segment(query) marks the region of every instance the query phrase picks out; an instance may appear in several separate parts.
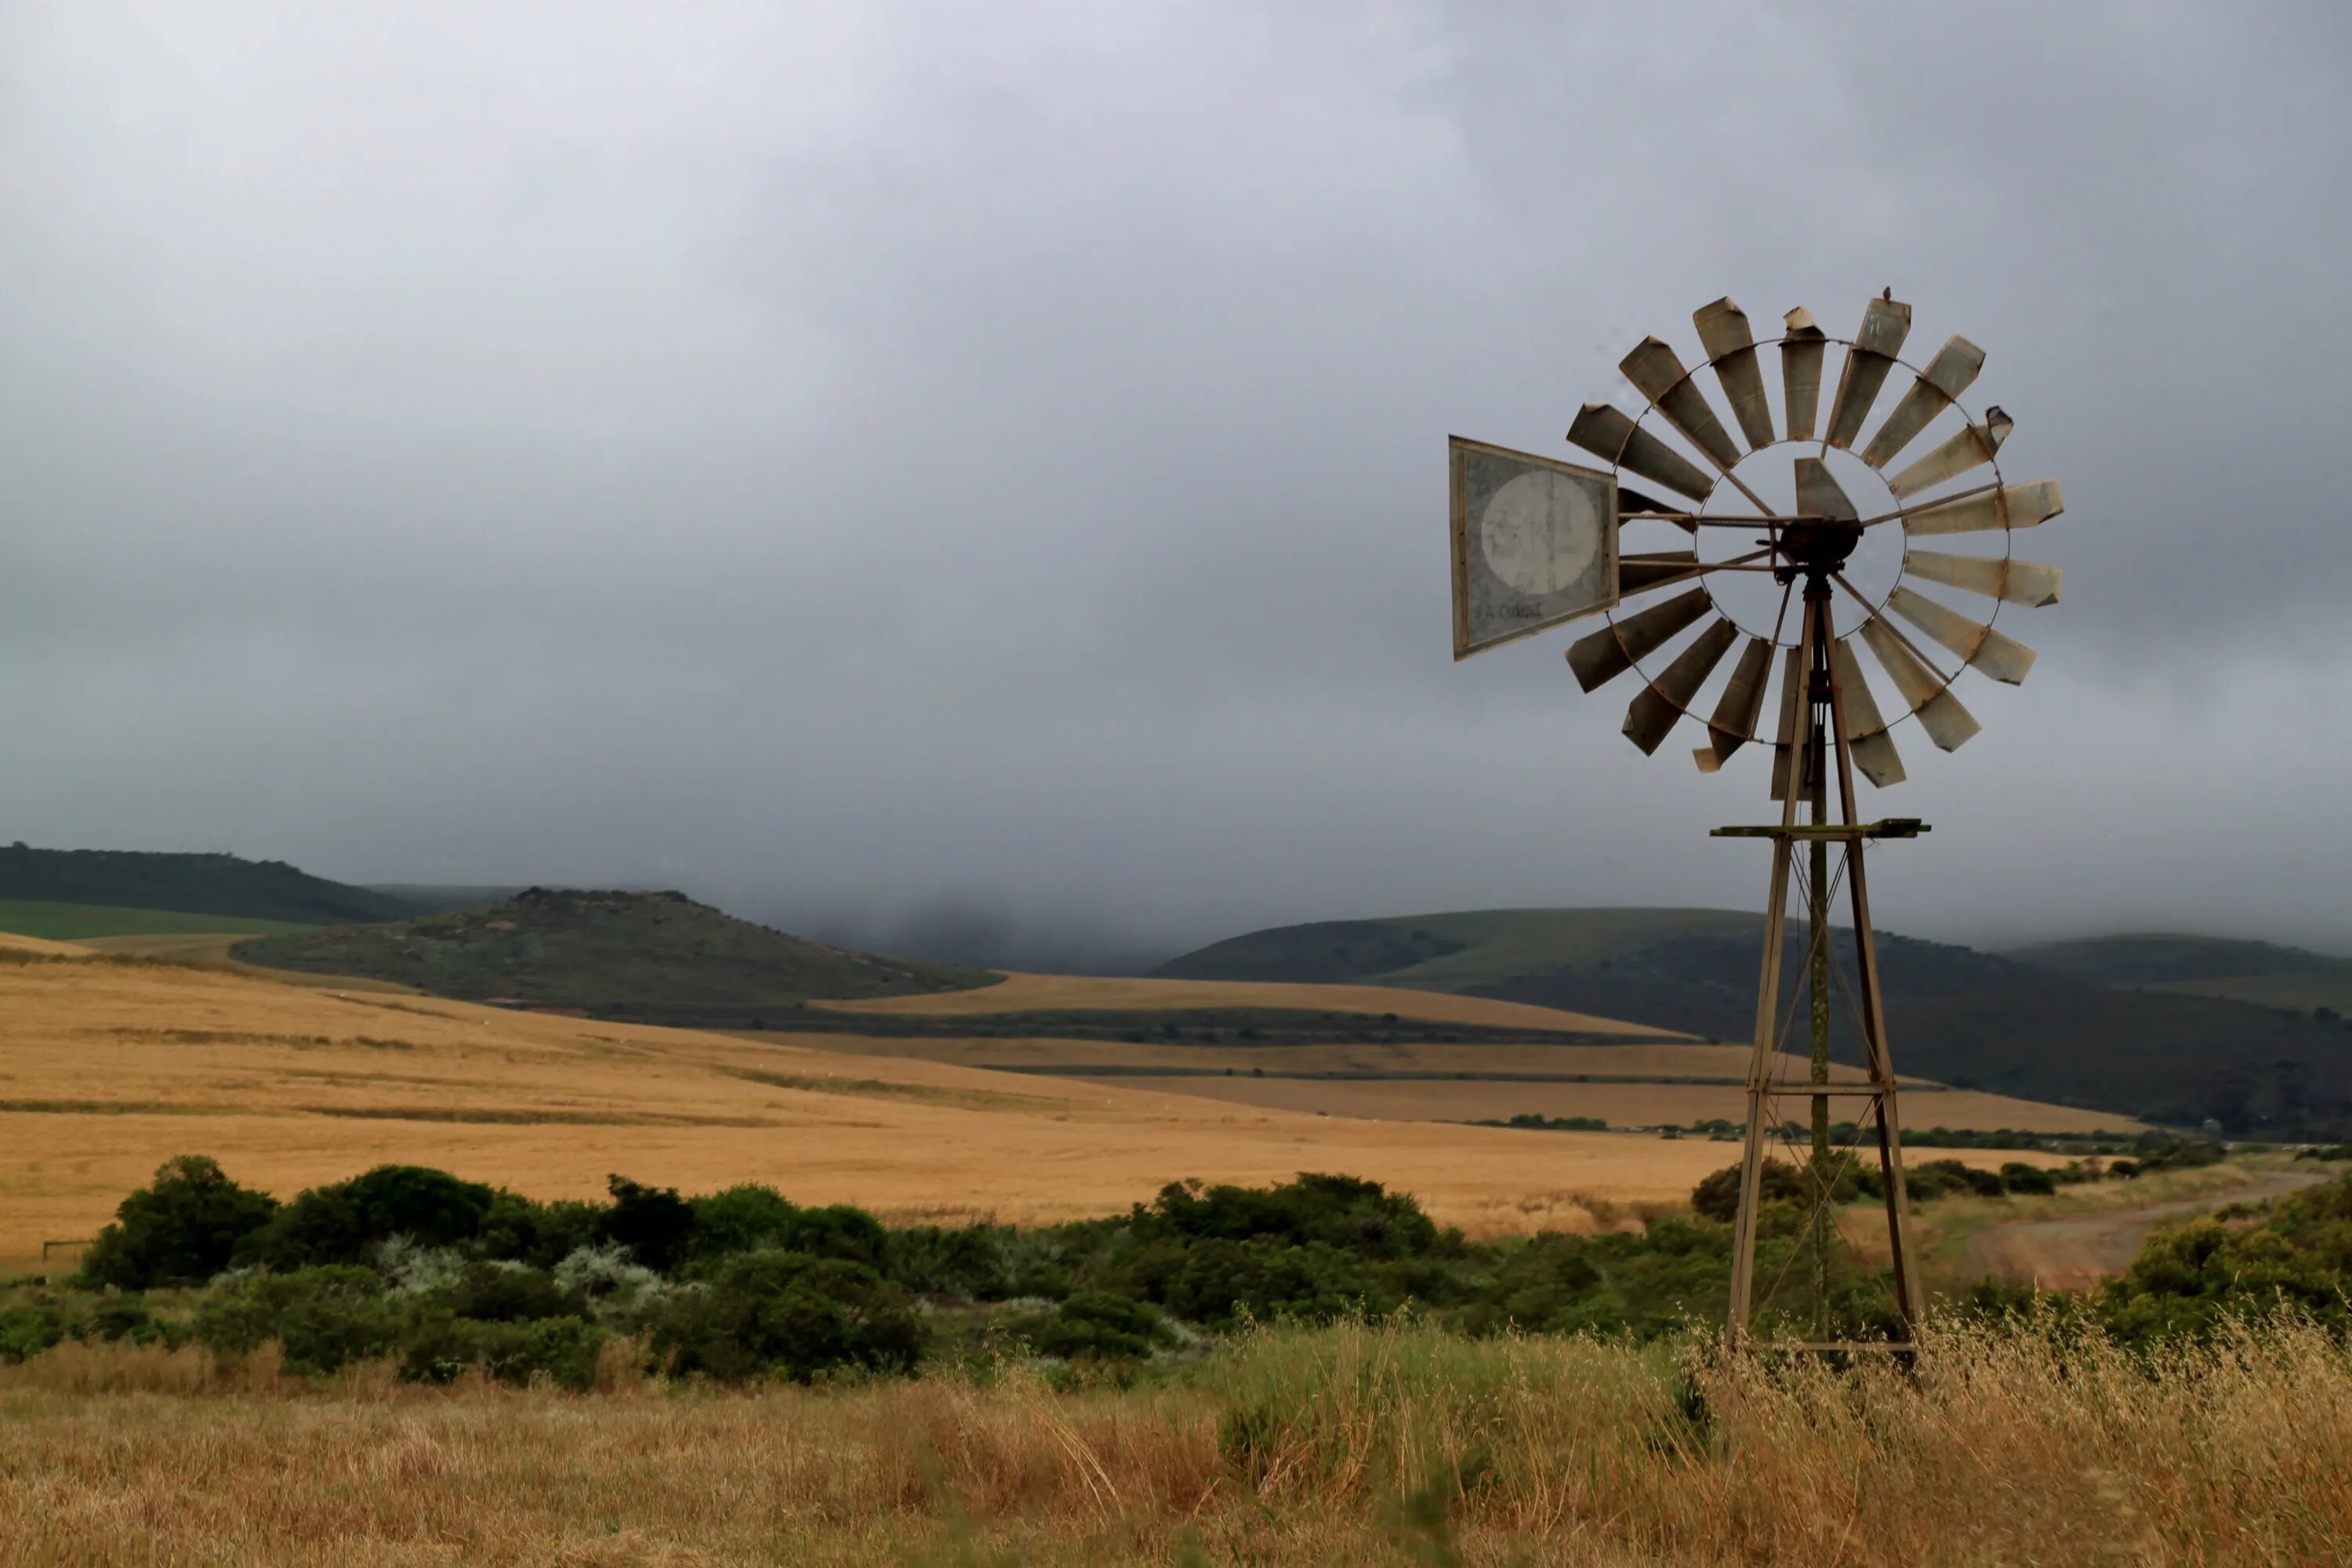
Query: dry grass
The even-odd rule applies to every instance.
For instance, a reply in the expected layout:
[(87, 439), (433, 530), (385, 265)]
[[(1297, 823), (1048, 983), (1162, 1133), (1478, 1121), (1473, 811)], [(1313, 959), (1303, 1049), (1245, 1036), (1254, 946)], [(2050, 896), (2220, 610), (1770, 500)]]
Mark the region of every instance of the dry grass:
[(1671, 1031), (1525, 1004), (1441, 993), (1379, 986), (1075, 976), (1010, 973), (996, 985), (963, 992), (838, 1002), (827, 1005), (845, 1011), (933, 1016), (1060, 1010), (1159, 1011), (1194, 1008), (1270, 1008), (1343, 1012), (1504, 1028), (1643, 1036), (1665, 1040), (1688, 1038)]
[(150, 1355), (149, 1380), (215, 1394), (94, 1395), (94, 1355), (0, 1373), (0, 1558), (14, 1563), (1071, 1563), (1783, 1565), (1870, 1563), (1942, 1568), (2040, 1563), (2336, 1563), (2352, 1557), (2352, 1368), (2342, 1347), (2309, 1330), (2240, 1335), (2147, 1368), (2104, 1348), (2062, 1355), (2042, 1337), (1940, 1336), (1919, 1375), (1727, 1363), (1697, 1344), (1642, 1353), (1581, 1341), (1464, 1342), (1410, 1328), (1346, 1328), (1252, 1335), (1196, 1367), (1184, 1384), (1057, 1395), (1026, 1375), (719, 1395), (626, 1389), (587, 1398), (467, 1387), (446, 1394), (401, 1389), (364, 1373), (327, 1393), (285, 1397), (268, 1365), (234, 1373)]

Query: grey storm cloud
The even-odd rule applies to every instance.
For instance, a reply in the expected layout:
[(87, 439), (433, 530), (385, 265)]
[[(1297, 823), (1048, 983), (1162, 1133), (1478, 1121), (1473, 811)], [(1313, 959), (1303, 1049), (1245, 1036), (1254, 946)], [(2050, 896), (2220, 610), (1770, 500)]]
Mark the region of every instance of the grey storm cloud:
[(1728, 291), (1762, 323), (1801, 303), (1842, 333), (1884, 286), (1916, 306), (1916, 342), (1963, 331), (1990, 352), (1977, 394), (2018, 418), (2004, 468), (2063, 479), (2070, 509), (2032, 550), (2068, 570), (2066, 602), (2020, 627), (2044, 657), (2025, 688), (1969, 690), (1986, 733), (1958, 754), (1919, 756), (1895, 805), (1938, 826), (1874, 879), (1888, 925), (1979, 939), (2160, 924), (2352, 944), (2342, 812), (2352, 551), (2342, 510), (2352, 26), (2342, 7), (2124, 4), (1906, 6), (198, 5), (37, 0), (0, 9), (0, 789), (13, 837), (44, 843), (237, 849), (357, 879), (673, 883), (813, 930), (995, 942), (1008, 952), (1150, 953), (1274, 921), (1494, 903), (1753, 903), (1762, 867), (1704, 830), (1760, 809), (1759, 761), (1701, 780), (1675, 743), (1644, 760), (1617, 734), (1625, 692), (1577, 693), (1550, 635), (1456, 666), (1448, 658), (1443, 438), (1451, 432), (1551, 453), (1580, 402), (1627, 394), (1615, 362), (1649, 331), (1689, 347), (1691, 310)]

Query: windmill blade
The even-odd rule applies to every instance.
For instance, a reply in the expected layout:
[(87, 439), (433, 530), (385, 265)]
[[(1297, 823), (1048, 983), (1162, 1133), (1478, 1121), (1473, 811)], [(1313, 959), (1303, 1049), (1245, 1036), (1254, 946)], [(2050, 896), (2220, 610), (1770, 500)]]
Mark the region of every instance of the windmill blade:
[(1788, 439), (1801, 440), (1812, 438), (1817, 413), (1827, 339), (1808, 310), (1801, 307), (1785, 313), (1785, 336), (1780, 347)]
[(1807, 679), (1803, 660), (1803, 646), (1788, 648), (1783, 664), (1780, 712), (1770, 798), (1777, 801), (1788, 799), (1798, 751), (1798, 736), (1807, 705), (1803, 693)]
[(1905, 499), (1990, 462), (2012, 428), (2013, 423), (1998, 405), (1988, 407), (1984, 426), (1968, 426), (1886, 482), (1896, 498)]
[(1876, 787), (1887, 787), (1903, 781), (1906, 776), (1898, 754), (1865, 679), (1850, 638), (1838, 639), (1832, 647), (1832, 664), (1843, 710), (1843, 731), (1853, 763)]
[(2015, 559), (1966, 556), (1914, 549), (1906, 552), (1903, 568), (1906, 574), (2001, 600), (2038, 607), (2059, 602), (2063, 573), (2058, 567)]
[(1773, 645), (1769, 639), (1752, 637), (1743, 651), (1708, 722), (1710, 743), (1694, 751), (1701, 772), (1712, 773), (1747, 742), (1753, 739), (1769, 676), (1769, 658)]
[(1644, 430), (1620, 410), (1605, 403), (1584, 404), (1566, 437), (1577, 446), (1694, 500), (1704, 501), (1717, 482), (1684, 457)]
[(2035, 652), (1987, 625), (1977, 623), (1939, 603), (1899, 584), (1890, 593), (1885, 605), (1968, 664), (1993, 679), (2012, 685), (2021, 684), (2035, 660)]
[(1583, 691), (1591, 692), (1632, 667), (1633, 662), (1660, 647), (1712, 608), (1712, 598), (1704, 587), (1698, 587), (1592, 632), (1570, 646), (1565, 656)]
[(1951, 752), (1978, 732), (1981, 727), (1944, 680), (1906, 645), (1897, 632), (1880, 616), (1873, 616), (1861, 626), (1861, 634), (1933, 742), (1941, 750)]
[(1630, 596), (1696, 574), (1700, 569), (1696, 549), (1685, 551), (1620, 554), (1618, 573), (1620, 598)]
[(1800, 458), (1795, 461), (1797, 507), (1801, 514), (1858, 522), (1859, 513), (1824, 461), (1817, 458)]
[(1638, 695), (1629, 708), (1622, 731), (1646, 754), (1654, 754), (1738, 635), (1729, 620), (1717, 616), (1669, 665), (1657, 679)]
[(1862, 454), (1864, 463), (1881, 470), (1979, 374), (1985, 359), (1984, 351), (1956, 334), (1947, 342), (1906, 392)]
[(1620, 369), (1675, 429), (1704, 452), (1720, 468), (1727, 469), (1738, 462), (1739, 453), (1696, 384), (1688, 375), (1672, 347), (1654, 336), (1643, 342), (1621, 362)]
[(1906, 337), (1910, 320), (1910, 306), (1886, 298), (1872, 300), (1843, 362), (1825, 438), (1829, 444), (1844, 449), (1852, 445)]
[(1627, 514), (1643, 512), (1680, 512), (1683, 509), (1643, 493), (1621, 485), (1618, 489), (1618, 508), (1621, 521)]
[(1954, 534), (2032, 527), (2063, 511), (2063, 495), (2055, 480), (2038, 480), (1985, 491), (1911, 513), (1905, 520), (1905, 534), (1911, 537)]
[(1701, 343), (1714, 364), (1717, 379), (1751, 449), (1773, 445), (1775, 438), (1748, 318), (1735, 302), (1727, 296), (1694, 312), (1694, 321)]

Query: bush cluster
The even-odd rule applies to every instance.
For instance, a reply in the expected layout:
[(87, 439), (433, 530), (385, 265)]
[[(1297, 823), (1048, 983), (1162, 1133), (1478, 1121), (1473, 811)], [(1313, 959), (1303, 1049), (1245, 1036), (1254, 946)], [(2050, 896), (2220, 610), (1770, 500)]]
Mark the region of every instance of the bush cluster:
[[(889, 1228), (855, 1207), (802, 1205), (755, 1184), (692, 1197), (614, 1175), (604, 1202), (540, 1202), (422, 1167), (383, 1166), (279, 1203), (237, 1185), (210, 1159), (173, 1160), (121, 1205), (70, 1288), (0, 1294), (0, 1361), (37, 1354), (67, 1338), (202, 1346), (233, 1356), (274, 1342), (289, 1371), (322, 1374), (358, 1361), (390, 1361), (414, 1381), (446, 1381), (472, 1367), (505, 1382), (591, 1387), (609, 1347), (625, 1339), (656, 1373), (722, 1382), (898, 1373), (955, 1348), (1015, 1347), (1075, 1363), (1120, 1363), (1182, 1350), (1201, 1336), (1252, 1321), (1308, 1321), (1409, 1310), (1465, 1333), (1593, 1331), (1650, 1338), (1721, 1316), (1727, 1297), (1738, 1165), (1710, 1174), (1693, 1194), (1694, 1218), (1655, 1218), (1640, 1230), (1472, 1243), (1373, 1181), (1312, 1173), (1268, 1189), (1175, 1183), (1123, 1215), (1031, 1229), (989, 1225)], [(2261, 1224), (2207, 1222), (2160, 1235), (2087, 1311), (2127, 1340), (2206, 1331), (2227, 1314), (2284, 1300), (2339, 1324), (2352, 1258), (2352, 1175), (2302, 1194)], [(2097, 1173), (2081, 1163), (2054, 1172), (2015, 1163), (1992, 1173), (1938, 1159), (1912, 1169), (1912, 1197), (2042, 1191)], [(1776, 1275), (1807, 1245), (1808, 1170), (1766, 1161), (1759, 1263)], [(1887, 1327), (1871, 1272), (1843, 1258), (1832, 1277), (1842, 1332)], [(1843, 1202), (1874, 1196), (1876, 1176), (1844, 1161), (1832, 1196)], [(2014, 1310), (2019, 1295), (1988, 1285), (1964, 1304), (1979, 1313)]]

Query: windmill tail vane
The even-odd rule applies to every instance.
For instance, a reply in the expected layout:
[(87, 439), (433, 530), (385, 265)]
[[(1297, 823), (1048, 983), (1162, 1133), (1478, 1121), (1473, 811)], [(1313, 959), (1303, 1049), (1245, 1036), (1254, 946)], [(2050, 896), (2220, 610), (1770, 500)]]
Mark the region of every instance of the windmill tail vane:
[[(1812, 1122), (1814, 1335), (1798, 1349), (1915, 1351), (1924, 1310), (1908, 1231), (1896, 1095), (1869, 910), (1864, 844), (1926, 831), (1914, 818), (1863, 823), (1853, 779), (1887, 788), (1907, 776), (1894, 731), (1910, 719), (1938, 751), (1954, 752), (1981, 727), (1955, 688), (1965, 670), (2014, 686), (2032, 668), (2034, 651), (1995, 626), (2005, 607), (2056, 604), (2063, 574), (2011, 552), (2014, 535), (2063, 511), (2055, 480), (2010, 481), (1998, 458), (2014, 424), (1997, 405), (1974, 414), (1960, 402), (1985, 367), (1985, 351), (1955, 334), (1919, 366), (1903, 358), (1913, 312), (1889, 291), (1867, 301), (1853, 338), (1830, 338), (1803, 308), (1786, 312), (1781, 337), (1759, 343), (1743, 310), (1725, 297), (1693, 314), (1702, 358), (1689, 367), (1668, 342), (1646, 337), (1619, 365), (1643, 407), (1586, 403), (1570, 424), (1566, 439), (1608, 466), (1591, 468), (1459, 437), (1449, 440), (1454, 655), (1457, 659), (1591, 616), (1605, 622), (1567, 647), (1570, 671), (1588, 693), (1631, 671), (1642, 679), (1622, 728), (1643, 753), (1654, 753), (1685, 716), (1704, 727), (1695, 763), (1711, 774), (1751, 742), (1769, 744), (1780, 823), (1719, 829), (1719, 837), (1769, 838), (1773, 847), (1727, 1332), (1735, 1343), (1757, 1343), (1758, 1236), (1760, 1170), (1780, 1100), (1805, 1100)], [(1876, 1142), (1893, 1263), (1894, 1338), (1828, 1340), (1830, 1287), (1828, 1102), (1860, 1095)], [(1784, 1017), (1780, 994), (1790, 888), (1807, 897), (1811, 1061), (1802, 1079), (1785, 1069), (1795, 992)], [(1836, 972), (1827, 922), (1833, 887), (1851, 903), (1855, 973), (1839, 995), (1861, 1043), (1864, 1077), (1833, 1084), (1828, 1058)], [(1727, 425), (1702, 385), (1706, 371), (1729, 410)], [(1822, 398), (1831, 350), (1841, 351), (1825, 412)], [(1874, 547), (1899, 536), (1899, 564)], [(1958, 608), (1949, 593), (1990, 602)]]

